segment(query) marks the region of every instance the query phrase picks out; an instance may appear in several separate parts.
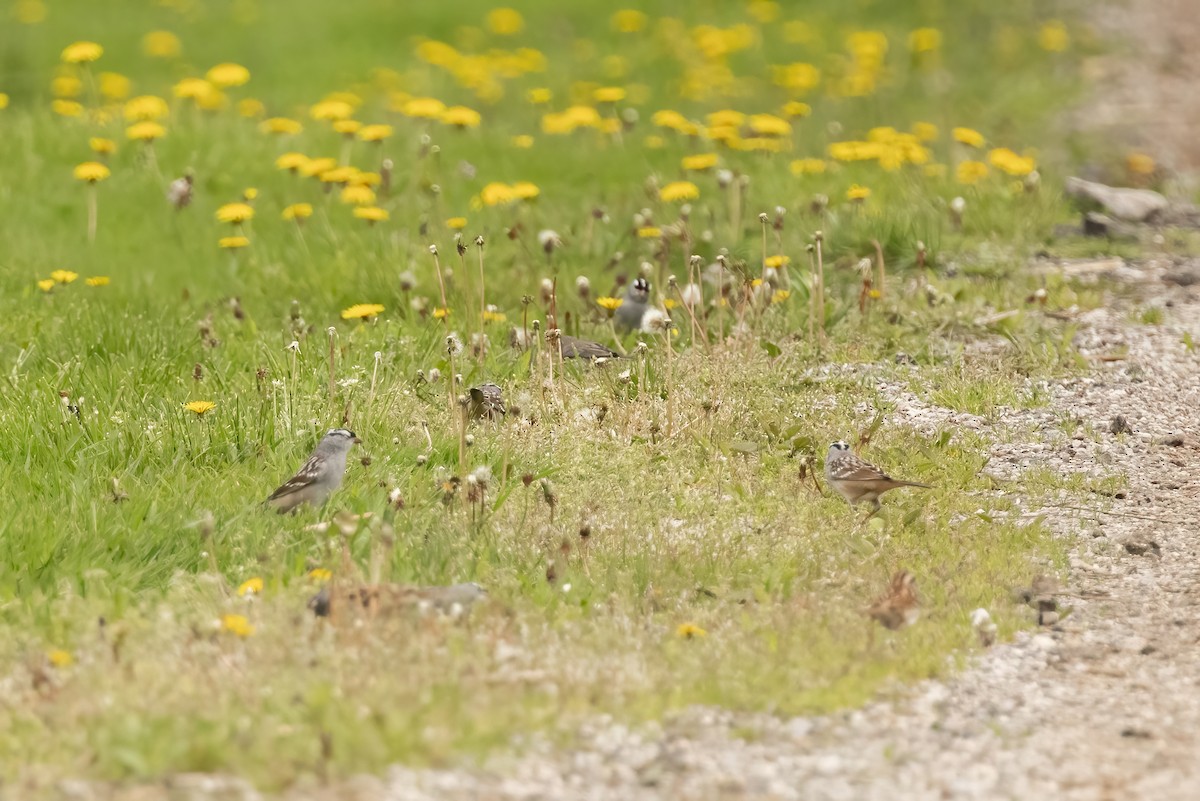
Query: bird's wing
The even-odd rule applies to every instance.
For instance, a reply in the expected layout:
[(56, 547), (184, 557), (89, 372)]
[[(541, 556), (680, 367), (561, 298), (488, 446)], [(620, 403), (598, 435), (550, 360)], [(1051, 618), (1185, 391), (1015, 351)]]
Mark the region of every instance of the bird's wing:
[(277, 500), (299, 491), (313, 484), (318, 477), (320, 470), (320, 462), (314, 454), (295, 475), (279, 487), (268, 497), (267, 501)]
[(842, 481), (868, 481), (891, 480), (889, 476), (877, 467), (855, 456), (845, 456), (835, 462), (831, 470), (833, 478)]

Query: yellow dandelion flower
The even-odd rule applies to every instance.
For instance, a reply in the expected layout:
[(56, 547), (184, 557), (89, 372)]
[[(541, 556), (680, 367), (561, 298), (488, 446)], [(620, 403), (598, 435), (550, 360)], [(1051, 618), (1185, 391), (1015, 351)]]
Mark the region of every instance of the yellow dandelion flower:
[(9, 95), (0, 91), (0, 111), (8, 107), (10, 100)]
[(244, 66), (234, 63), (221, 63), (210, 68), (206, 74), (206, 78), (215, 86), (221, 88), (229, 88), (241, 86), (250, 81), (250, 71)]
[(151, 121), (166, 117), (169, 113), (169, 106), (163, 98), (151, 95), (145, 95), (130, 99), (123, 105), (123, 113), (126, 120), (130, 122)]
[(666, 184), (659, 189), (659, 199), (665, 202), (677, 202), (695, 199), (700, 195), (699, 188), (693, 183), (689, 181), (677, 181)]
[(78, 279), (78, 274), (72, 271), (59, 269), (52, 272), (50, 278), (57, 283), (64, 284), (68, 284), (73, 282)]
[(111, 139), (99, 137), (91, 137), (89, 140), (89, 146), (92, 151), (99, 155), (110, 155), (116, 151), (117, 147), (115, 142)]
[(534, 138), (530, 135), (523, 134), (521, 135), (512, 136), (511, 142), (514, 147), (521, 149), (531, 149), (534, 143)]
[(782, 118), (768, 114), (755, 114), (750, 116), (747, 123), (750, 130), (758, 136), (779, 137), (790, 136), (793, 130), (791, 124)]
[(321, 157), (317, 158), (308, 159), (299, 169), (300, 174), (306, 177), (319, 177), (330, 171), (335, 169), (337, 165), (337, 160), (331, 157)]
[(218, 241), (218, 245), (221, 249), (232, 250), (238, 250), (249, 246), (250, 241), (247, 237), (240, 235), (221, 237)]
[(1051, 20), (1044, 24), (1039, 31), (1038, 38), (1038, 43), (1041, 48), (1049, 52), (1061, 52), (1068, 49), (1070, 42), (1069, 34), (1064, 23), (1059, 20)]
[(133, 124), (126, 129), (126, 135), (128, 139), (135, 141), (141, 141), (145, 143), (149, 143), (166, 135), (166, 128), (157, 122), (145, 121)]
[(789, 167), (793, 175), (820, 174), (825, 172), (827, 168), (825, 160), (814, 158), (803, 158), (791, 162)]
[(693, 171), (703, 171), (708, 170), (714, 167), (718, 164), (718, 157), (716, 153), (704, 153), (684, 157), (681, 161), (681, 165), (684, 170)]
[(210, 401), (192, 401), (183, 405), (184, 409), (193, 413), (198, 416), (202, 416), (214, 409), (216, 404)]
[(348, 137), (354, 136), (362, 127), (362, 122), (352, 119), (337, 120), (332, 123), (332, 127), (335, 132), (342, 134)]
[(335, 121), (349, 119), (355, 110), (351, 104), (342, 100), (331, 100), (327, 99), (314, 104), (309, 111), (311, 117), (316, 120), (323, 121)]
[(289, 152), (278, 157), (275, 162), (275, 166), (279, 169), (294, 172), (300, 171), (308, 164), (310, 160), (306, 155), (296, 152)]
[(300, 133), (303, 129), (302, 123), (294, 119), (283, 117), (273, 117), (262, 121), (259, 125), (259, 129), (264, 133), (270, 134), (291, 135)]
[(446, 104), (435, 98), (421, 97), (410, 99), (403, 104), (402, 113), (406, 116), (425, 119), (439, 119), (446, 109)]
[(62, 649), (54, 649), (47, 652), (47, 658), (51, 665), (56, 668), (65, 668), (71, 666), (74, 662), (74, 658), (70, 652)]
[(258, 190), (253, 187), (247, 187), (242, 194), (243, 198), (246, 202), (250, 202), (256, 199), (258, 195)]
[(388, 210), (375, 206), (358, 206), (353, 211), (353, 215), (357, 218), (365, 220), (371, 224), (388, 220), (389, 216)]
[(128, 97), (131, 90), (132, 83), (130, 79), (122, 74), (111, 72), (101, 72), (98, 77), (99, 89), (102, 96), (109, 101), (121, 101)]
[(108, 167), (101, 163), (92, 161), (79, 164), (74, 169), (74, 177), (78, 180), (88, 183), (93, 184), (108, 178), (111, 173)]
[(506, 314), (491, 309), (487, 309), (482, 314), (483, 321), (487, 323), (501, 323), (507, 320)]
[(491, 10), (488, 14), (486, 21), (487, 27), (492, 33), (503, 36), (514, 35), (521, 32), (524, 27), (524, 20), (521, 14), (513, 8), (502, 7)]
[(913, 124), (911, 130), (913, 135), (921, 142), (929, 142), (937, 139), (939, 132), (937, 126), (931, 123), (918, 121)]
[(239, 101), (238, 106), (238, 112), (240, 116), (253, 119), (261, 117), (265, 114), (266, 108), (263, 102), (254, 98), (246, 98)]
[(462, 129), (479, 127), (481, 120), (481, 115), (476, 111), (468, 107), (462, 106), (454, 106), (446, 109), (441, 115), (439, 120), (444, 124), (453, 126)]
[(181, 54), (182, 46), (178, 37), (173, 32), (162, 30), (155, 30), (144, 35), (141, 42), (143, 54), (153, 58), (175, 58)]
[(478, 197), (482, 204), (488, 206), (494, 206), (512, 202), (515, 198), (512, 187), (507, 184), (496, 182), (491, 182), (483, 187)]
[(619, 87), (610, 86), (595, 89), (592, 94), (593, 101), (597, 103), (617, 103), (625, 99), (627, 95), (626, 89)]
[(309, 579), (321, 583), (328, 582), (332, 577), (332, 573), (329, 569), (321, 568), (312, 568), (307, 575)]
[(552, 91), (547, 88), (534, 88), (527, 91), (526, 96), (527, 101), (534, 105), (541, 105), (549, 103), (553, 96)]
[(58, 115), (66, 117), (78, 117), (82, 115), (84, 111), (82, 104), (71, 100), (55, 99), (51, 104), (52, 110)]
[(467, 218), (463, 217), (452, 217), (445, 220), (445, 225), (452, 230), (461, 230), (467, 226)]
[(373, 205), (376, 199), (376, 194), (370, 187), (363, 185), (357, 185), (353, 184), (344, 187), (341, 191), (340, 196), (341, 202), (351, 205), (364, 206)]
[(261, 594), (264, 588), (264, 580), (260, 577), (252, 577), (244, 582), (238, 587), (237, 594), (241, 596)]
[(382, 124), (373, 124), (364, 126), (357, 131), (357, 136), (361, 141), (374, 143), (381, 142), (393, 135), (394, 131), (392, 125)]
[(432, 313), (433, 318), (441, 320), (447, 318), (451, 313), (451, 309), (444, 307), (438, 307), (433, 310)]
[(702, 638), (707, 636), (707, 632), (702, 628), (695, 624), (691, 623), (683, 623), (676, 627), (676, 636), (682, 639), (689, 639)]
[(313, 208), (311, 204), (307, 203), (296, 203), (290, 205), (283, 209), (282, 214), (282, 219), (290, 221), (301, 221), (310, 217), (313, 213)]
[(811, 106), (807, 103), (799, 101), (789, 101), (781, 108), (781, 112), (784, 116), (792, 118), (802, 118), (810, 116), (812, 112)]
[(869, 188), (854, 184), (847, 191), (846, 196), (848, 200), (859, 202), (865, 201), (872, 194)]
[(41, 279), (36, 282), (39, 289), (44, 292), (50, 292), (56, 286), (56, 282), (52, 279)]
[(959, 183), (970, 185), (977, 183), (987, 176), (988, 170), (987, 165), (980, 161), (968, 160), (958, 164), (956, 170), (956, 178)]
[(938, 50), (942, 43), (942, 34), (940, 30), (930, 27), (924, 27), (912, 31), (909, 35), (908, 42), (911, 52), (919, 54), (933, 52)]
[(613, 29), (622, 33), (635, 33), (640, 31), (645, 27), (647, 20), (647, 15), (641, 11), (632, 9), (623, 9), (615, 12), (612, 16), (610, 21)]
[(649, 226), (638, 227), (636, 233), (638, 238), (647, 239), (654, 239), (662, 237), (662, 232), (659, 227)]
[(597, 297), (597, 305), (604, 309), (610, 317), (623, 303), (625, 299), (607, 296)]
[(790, 296), (790, 290), (778, 289), (772, 294), (771, 301), (772, 304), (780, 304), (785, 302)]
[(342, 311), (341, 316), (343, 320), (358, 319), (369, 319), (374, 317), (386, 310), (384, 306), (379, 304), (356, 304)]
[(952, 131), (952, 136), (955, 141), (971, 147), (978, 148), (983, 147), (986, 141), (984, 136), (974, 129), (963, 127), (955, 127)]
[(648, 149), (662, 149), (665, 145), (665, 141), (662, 136), (655, 135), (651, 135), (643, 138), (643, 145)]
[(70, 45), (63, 50), (61, 56), (62, 61), (69, 64), (81, 64), (95, 62), (103, 55), (103, 48), (97, 43), (86, 41), (79, 41)]
[(92, 276), (85, 279), (85, 285), (92, 287), (98, 287), (107, 286), (111, 283), (111, 279), (107, 276)]
[(988, 152), (988, 162), (993, 166), (1011, 176), (1020, 177), (1030, 174), (1036, 169), (1036, 161), (1031, 157), (1022, 156), (1007, 148), (997, 148)]
[(511, 191), (514, 198), (525, 200), (529, 200), (536, 199), (540, 194), (540, 188), (534, 183), (527, 181), (519, 181), (511, 185)]
[(225, 204), (219, 207), (215, 215), (218, 221), (228, 223), (239, 224), (253, 219), (255, 213), (253, 207), (246, 203), (239, 202)]
[(779, 269), (787, 267), (790, 263), (790, 257), (783, 255), (773, 255), (768, 257), (764, 261), (764, 266), (773, 269)]
[(78, 97), (82, 93), (83, 87), (82, 81), (76, 75), (61, 75), (54, 78), (51, 83), (51, 92), (55, 97), (69, 99)]
[(1154, 158), (1144, 153), (1136, 152), (1128, 154), (1126, 158), (1126, 166), (1128, 171), (1136, 175), (1146, 176), (1154, 173), (1157, 167)]
[(239, 637), (246, 638), (250, 636), (254, 633), (255, 629), (249, 622), (245, 616), (236, 614), (223, 614), (221, 617), (221, 626), (222, 630), (227, 631)]

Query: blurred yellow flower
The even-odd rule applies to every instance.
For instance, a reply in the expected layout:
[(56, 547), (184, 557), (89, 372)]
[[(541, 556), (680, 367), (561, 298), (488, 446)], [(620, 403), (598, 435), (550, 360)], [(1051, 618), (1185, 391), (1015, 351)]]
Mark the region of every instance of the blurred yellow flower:
[(1011, 176), (1021, 177), (1032, 173), (1036, 168), (1036, 161), (1032, 158), (1019, 155), (1008, 148), (997, 148), (988, 152), (988, 162), (993, 166)]
[(273, 117), (262, 121), (259, 125), (260, 130), (265, 133), (272, 134), (290, 135), (300, 133), (303, 129), (302, 123), (294, 119), (283, 117)]
[(54, 649), (47, 652), (47, 658), (51, 665), (56, 668), (63, 668), (71, 666), (74, 662), (74, 658), (70, 652), (62, 649)]
[(260, 577), (252, 577), (244, 582), (238, 587), (237, 594), (241, 596), (261, 594), (264, 588), (264, 580)]
[(360, 121), (351, 119), (333, 121), (331, 128), (336, 132), (348, 136), (352, 136), (358, 133), (363, 126)]
[(300, 173), (306, 177), (311, 177), (315, 176), (319, 177), (336, 168), (337, 164), (337, 160), (331, 157), (310, 158), (298, 168)]
[(532, 147), (534, 143), (534, 138), (529, 135), (523, 134), (514, 136), (511, 141), (514, 147), (522, 149), (528, 149)]
[(116, 151), (116, 143), (111, 139), (99, 137), (91, 137), (89, 140), (89, 146), (92, 151), (99, 155), (110, 155)]
[(368, 319), (376, 316), (384, 311), (385, 307), (379, 304), (356, 304), (342, 311), (341, 316), (343, 320), (358, 319)]
[(819, 174), (825, 172), (827, 166), (825, 160), (814, 158), (805, 158), (792, 161), (789, 166), (792, 174), (798, 176), (808, 174)]
[(208, 96), (217, 91), (216, 87), (206, 79), (194, 77), (189, 77), (181, 80), (172, 87), (172, 93), (176, 98), (197, 100)]
[(512, 202), (515, 198), (512, 189), (509, 185), (497, 182), (493, 182), (484, 186), (479, 195), (479, 199), (483, 205), (490, 206), (494, 206)]
[(163, 98), (151, 95), (145, 95), (133, 98), (126, 102), (123, 108), (123, 112), (126, 120), (131, 122), (161, 119), (169, 114), (169, 106)]
[(764, 261), (764, 265), (766, 268), (777, 269), (784, 268), (790, 264), (790, 258), (785, 255), (773, 255), (768, 257)]
[(357, 133), (358, 138), (362, 141), (367, 142), (381, 142), (393, 135), (394, 131), (392, 125), (382, 124), (370, 124), (362, 127)]
[(665, 202), (676, 202), (690, 200), (698, 198), (700, 194), (699, 189), (695, 184), (689, 181), (676, 181), (667, 184), (659, 189), (659, 199)]
[(300, 221), (311, 217), (313, 210), (312, 204), (306, 203), (295, 203), (284, 208), (281, 215), (282, 219), (290, 221)]
[(462, 129), (479, 127), (481, 120), (481, 115), (476, 111), (470, 108), (463, 106), (454, 106), (444, 110), (440, 116), (440, 121), (444, 124), (453, 126)]
[(9, 95), (0, 91), (0, 111), (8, 107), (10, 100)]
[(942, 32), (936, 28), (924, 27), (915, 30), (910, 33), (908, 41), (910, 50), (915, 53), (924, 53), (936, 51), (942, 46)]
[(504, 7), (494, 9), (488, 13), (486, 22), (488, 29), (493, 33), (501, 36), (518, 34), (524, 27), (524, 20), (521, 14), (515, 9)]
[(389, 213), (385, 209), (375, 206), (358, 206), (353, 211), (353, 215), (357, 218), (365, 220), (370, 224), (385, 221), (389, 219)]
[(130, 94), (132, 83), (128, 77), (114, 72), (101, 72), (98, 77), (99, 89), (102, 96), (108, 101), (122, 101)]
[(772, 66), (772, 81), (778, 86), (798, 94), (812, 90), (820, 83), (821, 73), (817, 67), (809, 63), (800, 62), (790, 64)]
[(61, 56), (63, 62), (71, 64), (80, 64), (93, 62), (99, 59), (103, 54), (103, 48), (97, 43), (86, 41), (79, 41), (70, 45), (63, 50)]
[(987, 165), (979, 161), (970, 160), (959, 163), (956, 169), (956, 178), (959, 183), (971, 185), (976, 183), (986, 177), (988, 170)]
[(245, 67), (235, 63), (221, 63), (209, 69), (205, 76), (209, 82), (220, 88), (228, 88), (242, 86), (250, 80), (250, 71)]
[(149, 121), (134, 124), (126, 129), (126, 136), (131, 140), (146, 142), (151, 142), (166, 135), (166, 129), (158, 123)]
[(329, 569), (321, 568), (312, 568), (307, 575), (309, 579), (319, 582), (328, 582), (332, 577), (332, 573)]
[(546, 88), (534, 88), (529, 90), (526, 94), (527, 101), (534, 105), (542, 105), (550, 102), (552, 98), (552, 93), (550, 89)]
[(181, 54), (182, 47), (179, 38), (171, 32), (163, 30), (155, 30), (144, 35), (141, 42), (143, 53), (149, 57), (158, 58), (175, 58)]
[(58, 115), (66, 117), (77, 117), (82, 115), (84, 110), (81, 104), (75, 101), (69, 100), (57, 99), (52, 101), (51, 108)]
[(61, 75), (54, 78), (51, 83), (51, 92), (55, 97), (62, 98), (77, 98), (82, 92), (83, 87), (81, 79), (74, 75)]
[(107, 276), (92, 276), (85, 279), (85, 285), (92, 287), (98, 287), (107, 286), (111, 283), (111, 279)]
[(611, 25), (614, 30), (623, 33), (635, 33), (640, 31), (645, 27), (647, 20), (647, 15), (641, 11), (632, 9), (623, 9), (615, 12), (611, 18)]
[(275, 166), (279, 169), (295, 172), (300, 170), (306, 166), (310, 160), (306, 155), (296, 152), (288, 152), (278, 157), (275, 162)]
[(411, 98), (403, 104), (402, 113), (406, 116), (427, 119), (439, 119), (446, 109), (445, 104), (439, 99), (427, 97)]
[(790, 296), (790, 290), (778, 289), (773, 294), (771, 298), (771, 304), (779, 304), (785, 302)]
[(249, 246), (250, 241), (247, 237), (238, 235), (222, 237), (218, 241), (218, 245), (221, 249), (234, 250), (241, 249)]
[(451, 314), (451, 310), (449, 308), (441, 307), (433, 309), (432, 314), (433, 318), (438, 319), (445, 319)]
[(239, 224), (253, 219), (255, 213), (253, 207), (246, 203), (242, 202), (235, 202), (222, 205), (216, 212), (215, 216), (218, 221), (235, 224)]
[(445, 221), (445, 225), (452, 230), (461, 230), (467, 226), (467, 218), (459, 216), (461, 217), (455, 217), (449, 218)]
[(1145, 176), (1153, 174), (1157, 166), (1155, 160), (1150, 156), (1144, 153), (1135, 152), (1129, 154), (1126, 158), (1126, 166), (1129, 172), (1136, 175)]
[(683, 623), (676, 627), (676, 636), (683, 639), (687, 639), (702, 638), (707, 636), (707, 632), (702, 628), (695, 624), (691, 623)]
[(624, 298), (619, 298), (607, 296), (597, 297), (596, 304), (607, 312), (607, 316), (611, 317), (616, 310), (623, 304)]
[(912, 133), (920, 142), (928, 142), (936, 140), (939, 132), (937, 126), (931, 123), (921, 121), (913, 123), (911, 129)]
[(255, 629), (249, 622), (245, 616), (236, 614), (223, 614), (221, 617), (221, 626), (222, 630), (227, 631), (239, 637), (245, 638), (250, 636), (254, 633)]
[(237, 110), (240, 116), (251, 119), (259, 118), (265, 115), (266, 111), (266, 107), (263, 102), (255, 98), (244, 98), (238, 102)]
[(955, 127), (952, 131), (952, 136), (955, 141), (971, 147), (980, 148), (984, 146), (986, 140), (983, 135), (974, 129), (963, 127)]
[(353, 106), (344, 100), (326, 99), (311, 106), (309, 112), (312, 119), (323, 121), (333, 121), (349, 119), (353, 113)]
[(652, 226), (644, 226), (639, 228), (635, 231), (638, 238), (649, 239), (661, 238), (662, 232), (660, 228)]
[(789, 101), (782, 107), (781, 111), (785, 116), (793, 118), (801, 118), (810, 116), (812, 112), (811, 106), (807, 103), (799, 101)]
[(376, 199), (376, 194), (370, 187), (359, 184), (352, 184), (346, 186), (341, 190), (340, 197), (341, 202), (352, 205), (364, 206), (373, 205)]
[(848, 200), (859, 202), (864, 201), (871, 196), (871, 189), (855, 184), (847, 190), (846, 196)]
[(44, 292), (49, 292), (56, 286), (56, 282), (52, 279), (43, 279), (37, 281), (37, 287)]
[(209, 401), (192, 401), (184, 404), (184, 409), (197, 415), (202, 416), (208, 412), (215, 408), (216, 403)]
[(74, 177), (78, 180), (93, 184), (103, 180), (109, 177), (111, 173), (108, 167), (98, 162), (85, 162), (78, 165), (74, 168)]
[(73, 282), (78, 279), (78, 274), (72, 271), (59, 269), (51, 272), (50, 277), (53, 280), (57, 283), (64, 284), (68, 284)]
[(718, 157), (716, 153), (704, 153), (684, 157), (681, 161), (681, 165), (684, 170), (695, 171), (703, 171), (708, 170), (716, 166), (718, 162)]
[(527, 181), (520, 181), (515, 183), (511, 187), (511, 191), (514, 197), (518, 199), (531, 200), (537, 198), (540, 194), (540, 190), (537, 185)]
[(501, 323), (507, 320), (506, 314), (497, 311), (492, 307), (489, 306), (482, 314), (482, 318), (485, 323)]
[(774, 115), (766, 114), (754, 114), (749, 117), (747, 123), (750, 130), (758, 136), (779, 137), (791, 136), (792, 128), (790, 123), (783, 119)]
[(595, 103), (616, 103), (624, 100), (627, 94), (626, 90), (621, 87), (608, 86), (610, 87), (601, 87), (594, 90), (592, 96)]
[(1052, 20), (1045, 23), (1038, 32), (1038, 43), (1041, 48), (1049, 52), (1061, 52), (1067, 50), (1071, 41), (1065, 24), (1059, 20)]
[(655, 135), (651, 135), (644, 138), (643, 143), (647, 149), (662, 149), (665, 145), (665, 141), (662, 136)]

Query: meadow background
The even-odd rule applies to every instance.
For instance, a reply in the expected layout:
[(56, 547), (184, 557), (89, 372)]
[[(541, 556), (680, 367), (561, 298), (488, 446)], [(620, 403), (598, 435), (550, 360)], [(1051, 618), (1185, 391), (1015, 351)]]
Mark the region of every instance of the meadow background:
[[(968, 613), (986, 606), (1006, 636), (1030, 621), (1009, 592), (1062, 558), (1039, 521), (1021, 517), (1016, 501), (1070, 487), (1070, 478), (1040, 474), (1003, 489), (983, 475), (993, 431), (911, 429), (892, 417), (897, 387), (926, 404), (994, 419), (1000, 409), (1039, 404), (1036, 380), (1080, 370), (1067, 325), (1042, 311), (1097, 303), (1094, 292), (1021, 270), (1058, 222), (1075, 218), (1060, 196), (1061, 178), (1085, 147), (1059, 128), (1059, 113), (1077, 95), (1080, 58), (1100, 48), (1085, 26), (1042, 2), (891, 2), (560, 4), (168, 0), (111, 4), (6, 0), (0, 35), (0, 216), (5, 221), (0, 324), (0, 481), (0, 778), (33, 793), (68, 775), (117, 781), (201, 770), (239, 773), (268, 788), (404, 763), (448, 763), (571, 731), (597, 713), (637, 722), (695, 703), (792, 714), (841, 708), (952, 667), (978, 646)], [(463, 619), (396, 608), (316, 620), (305, 604), (321, 585), (465, 583), (482, 583), (490, 594)], [(260, 502), (297, 468), (326, 429), (345, 423), (362, 437), (342, 488), (325, 508), (280, 518)], [(870, 522), (812, 482), (830, 441), (864, 439), (865, 457), (935, 490), (893, 493)], [(924, 616), (902, 632), (877, 631), (862, 612), (901, 567), (917, 576)], [(605, 308), (642, 271), (674, 327), (615, 336)], [(554, 360), (540, 339), (553, 310), (562, 329), (630, 353), (596, 368)], [(507, 420), (464, 422), (454, 397), (483, 380), (500, 384), (511, 407)], [(821, 231), (825, 304), (815, 312), (810, 246)], [(191, 175), (190, 204), (177, 209), (167, 187)], [(697, 283), (702, 301), (683, 306), (686, 284)]]

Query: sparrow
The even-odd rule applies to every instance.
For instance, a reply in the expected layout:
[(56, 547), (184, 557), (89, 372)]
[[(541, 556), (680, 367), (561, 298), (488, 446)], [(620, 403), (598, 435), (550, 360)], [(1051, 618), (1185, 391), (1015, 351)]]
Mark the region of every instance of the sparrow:
[(487, 591), (477, 583), (470, 582), (444, 586), (417, 587), (391, 584), (365, 584), (334, 592), (327, 585), (308, 601), (308, 608), (318, 617), (330, 617), (343, 600), (350, 611), (358, 607), (373, 615), (387, 614), (414, 608), (420, 612), (437, 612), (456, 618), (468, 611), (473, 604), (487, 596)]
[(649, 306), (650, 292), (650, 284), (646, 278), (638, 276), (631, 284), (624, 297), (623, 302), (617, 309), (615, 315), (616, 326), (623, 331), (637, 330), (641, 327), (643, 317)]
[(885, 492), (900, 487), (932, 488), (928, 484), (894, 479), (878, 468), (855, 455), (845, 441), (837, 441), (830, 446), (825, 462), (825, 476), (828, 483), (851, 505), (865, 502), (873, 505), (872, 515), (880, 509), (879, 497)]
[(619, 357), (618, 353), (599, 343), (563, 334), (559, 334), (559, 343), (563, 359), (571, 359), (576, 358), (595, 362)]
[(505, 415), (507, 411), (503, 401), (502, 390), (498, 385), (488, 382), (469, 389), (469, 411), (471, 419), (480, 419), (485, 417), (491, 421)]
[(868, 615), (889, 630), (896, 630), (916, 622), (919, 616), (918, 599), (916, 594), (915, 579), (907, 570), (900, 570), (893, 575), (887, 592), (878, 598), (867, 610)]
[(266, 503), (282, 514), (292, 511), (302, 504), (322, 505), (341, 484), (346, 467), (347, 456), (352, 446), (361, 441), (353, 432), (342, 428), (329, 430), (318, 444), (314, 452), (295, 475), (279, 487), (267, 498)]

